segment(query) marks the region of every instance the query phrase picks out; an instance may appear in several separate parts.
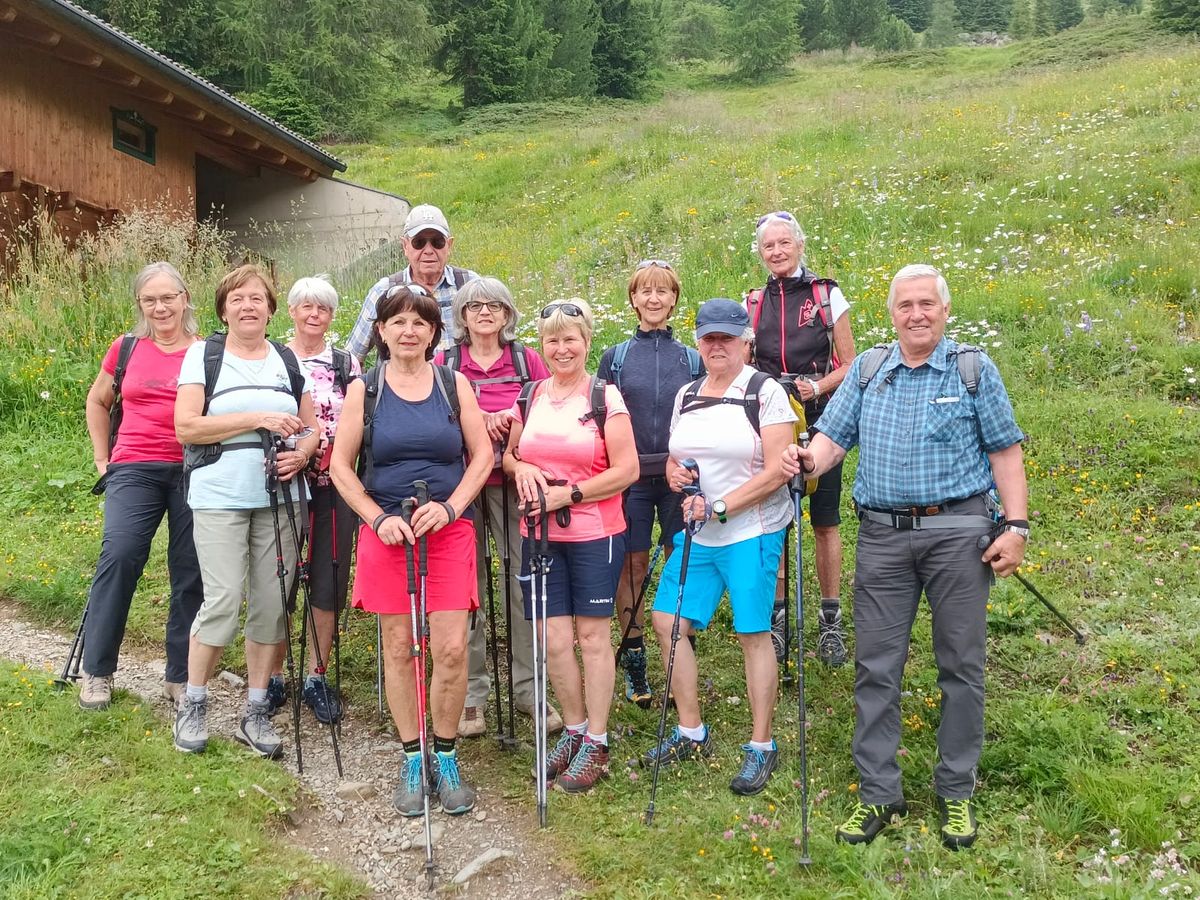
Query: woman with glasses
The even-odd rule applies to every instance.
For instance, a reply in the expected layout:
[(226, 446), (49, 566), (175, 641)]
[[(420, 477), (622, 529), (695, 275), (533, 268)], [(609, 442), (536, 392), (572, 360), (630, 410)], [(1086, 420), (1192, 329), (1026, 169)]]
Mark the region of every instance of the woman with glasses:
[[(515, 339), (519, 316), (508, 288), (496, 278), (483, 277), (467, 282), (455, 295), (452, 307), (455, 346), (434, 356), (434, 364), (448, 364), (466, 376), (474, 388), (495, 450), (494, 467), (476, 501), (476, 562), (479, 597), (485, 597), (490, 573), (485, 566), (485, 546), (489, 531), (498, 550), (506, 535), (510, 545), (505, 550), (513, 565), (510, 578), (503, 590), (513, 622), (524, 615), (516, 567), (520, 557), (519, 513), (505, 486), (499, 461), (509, 433), (510, 411), (523, 383), (545, 379), (550, 373), (540, 355)], [(482, 620), (469, 633), (468, 687), (465, 704), (458, 726), (459, 737), (478, 737), (486, 731), (484, 713), (491, 688), (486, 662), (486, 634)], [(532, 633), (522, 627), (512, 642), (512, 683), (514, 708), (527, 715), (533, 715)], [(563, 726), (556, 710), (548, 707), (549, 730), (556, 733)]]
[[(638, 477), (637, 450), (626, 404), (614, 385), (601, 385), (585, 369), (593, 333), (593, 315), (586, 301), (574, 299), (552, 303), (541, 311), (537, 325), (551, 377), (533, 386), (525, 402), (515, 404), (503, 469), (515, 480), (519, 500), (532, 519), (522, 522), (523, 544), (521, 572), (526, 618), (535, 618), (531, 555), (548, 556), (549, 568), (544, 580), (546, 620), (535, 625), (546, 647), (549, 679), (562, 706), (565, 728), (543, 771), (533, 774), (569, 792), (586, 791), (607, 775), (608, 753), (607, 723), (616, 676), (610, 628), (615, 594), (625, 550), (622, 492)], [(577, 640), (582, 658), (582, 674), (574, 656)], [(548, 534), (548, 546), (540, 544), (543, 533)], [(536, 611), (540, 620), (541, 594)]]
[(629, 409), (641, 473), (624, 498), (627, 523), (626, 554), (617, 591), (618, 615), (623, 638), (617, 652), (624, 674), (626, 699), (647, 710), (652, 704), (652, 692), (647, 680), (642, 608), (634, 609), (636, 592), (647, 573), (656, 513), (660, 530), (659, 541), (669, 557), (674, 536), (683, 528), (678, 497), (665, 481), (665, 467), (668, 454), (669, 425), (675, 397), (682, 386), (701, 376), (704, 370), (698, 352), (675, 339), (669, 321), (679, 299), (681, 282), (669, 262), (655, 259), (640, 262), (628, 283), (628, 299), (637, 317), (638, 327), (630, 338), (604, 351), (597, 375), (617, 387)]
[[(809, 431), (819, 430), (819, 416), (849, 369), (856, 353), (849, 317), (849, 305), (835, 281), (818, 276), (805, 266), (805, 236), (793, 214), (780, 210), (763, 216), (757, 222), (755, 246), (769, 274), (765, 288), (751, 292), (746, 301), (755, 335), (754, 363), (758, 369), (780, 380), (792, 398), (803, 405)], [(842, 551), (838, 527), (840, 523), (841, 463), (823, 474), (808, 504), (814, 535), (814, 553), (821, 598), (818, 620), (817, 658), (828, 666), (841, 666), (848, 657), (840, 603)], [(772, 624), (772, 634), (778, 661), (785, 659), (787, 613), (781, 574)]]
[(105, 493), (104, 529), (101, 549), (86, 608), (80, 707), (93, 710), (105, 709), (111, 701), (112, 686), (132, 598), (148, 558), (152, 540), (165, 513), (168, 517), (168, 557), (171, 593), (166, 632), (165, 696), (176, 703), (186, 681), (189, 629), (204, 596), (192, 533), (192, 513), (188, 506), (182, 468), (182, 449), (175, 437), (174, 414), (178, 377), (187, 350), (197, 339), (198, 328), (189, 293), (179, 272), (167, 262), (154, 262), (140, 270), (133, 283), (136, 319), (132, 332), (112, 342), (86, 400), (86, 419), (100, 481), (95, 492)]

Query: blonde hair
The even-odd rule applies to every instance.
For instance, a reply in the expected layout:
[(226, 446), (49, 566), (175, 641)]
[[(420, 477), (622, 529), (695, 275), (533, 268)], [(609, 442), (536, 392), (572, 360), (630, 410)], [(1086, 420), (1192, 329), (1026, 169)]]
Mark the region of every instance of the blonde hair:
[[(547, 335), (557, 335), (572, 327), (578, 327), (586, 343), (591, 344), (594, 328), (593, 314), (589, 304), (581, 298), (575, 297), (552, 301), (542, 311), (550, 310), (549, 315), (539, 315), (537, 326), (539, 337), (544, 340)], [(565, 304), (570, 304), (579, 308), (583, 315), (579, 316), (567, 315), (561, 307)]]
[(184, 333), (189, 336), (198, 335), (199, 327), (190, 293), (179, 271), (170, 263), (163, 261), (157, 261), (144, 266), (135, 277), (133, 284), (133, 294), (135, 302), (136, 316), (135, 324), (131, 332), (135, 337), (142, 338), (152, 337), (149, 323), (139, 301), (140, 292), (150, 280), (160, 275), (165, 275), (174, 281), (178, 290), (185, 294), (185, 305), (181, 320), (181, 326)]

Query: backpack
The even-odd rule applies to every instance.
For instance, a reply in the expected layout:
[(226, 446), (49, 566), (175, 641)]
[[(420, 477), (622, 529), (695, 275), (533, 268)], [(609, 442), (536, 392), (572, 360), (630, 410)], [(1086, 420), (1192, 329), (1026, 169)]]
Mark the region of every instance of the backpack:
[(755, 369), (749, 380), (744, 397), (740, 399), (725, 397), (704, 397), (699, 395), (702, 379), (696, 379), (685, 390), (681, 400), (680, 411), (681, 415), (694, 410), (720, 405), (737, 405), (743, 407), (748, 420), (756, 435), (761, 435), (760, 424), (760, 397), (762, 388), (765, 382), (773, 379), (765, 373)]
[[(531, 381), (526, 348), (521, 342), (513, 340), (510, 345), (512, 353), (513, 365), (516, 371), (516, 375), (481, 379), (472, 382), (473, 387), (483, 384), (493, 384), (519, 382), (523, 385)], [(456, 371), (461, 371), (462, 353), (462, 345), (457, 343), (444, 351), (444, 365)]]
[(332, 367), (336, 386), (344, 398), (348, 387), (353, 378), (350, 353), (331, 346), (332, 358)]
[[(207, 415), (212, 399), (225, 393), (260, 386), (240, 385), (218, 391), (214, 390), (222, 367), (227, 334), (223, 332), (216, 332), (205, 339), (203, 356), (205, 393), (202, 415)], [(252, 441), (240, 441), (224, 444), (219, 442), (210, 444), (184, 444), (184, 469), (187, 474), (195, 469), (215, 463), (225, 452), (244, 449), (264, 449), (260, 439)], [(299, 362), (293, 351), (281, 343), (268, 338), (269, 345), (282, 357), (289, 379), (290, 388), (275, 388), (293, 396), (299, 409), (304, 393), (304, 375)]]
[[(827, 279), (815, 279), (812, 283), (813, 296), (819, 303), (818, 313), (826, 330), (829, 344), (829, 353), (827, 361), (825, 376), (840, 364), (837, 358), (833, 332), (834, 326), (831, 304), (831, 281)], [(746, 305), (751, 321), (751, 327), (757, 332), (765, 291), (761, 289), (754, 289), (747, 294)], [(815, 321), (810, 319), (810, 325)]]
[[(450, 270), (453, 284), (456, 291), (461, 289), (468, 280), (468, 271), (454, 266), (447, 266)], [(412, 282), (404, 279), (403, 271), (392, 274), (388, 277), (389, 287), (402, 286), (406, 286)]]
[(133, 352), (139, 339), (131, 333), (127, 333), (122, 337), (113, 378), (113, 386), (114, 398), (109, 411), (110, 423), (108, 447), (110, 457), (114, 449), (123, 415), (122, 397), (121, 390), (124, 376)]
[[(620, 375), (624, 362), (634, 338), (629, 338), (615, 346), (613, 356), (610, 362), (610, 370), (613, 384), (620, 390)], [(688, 360), (690, 376), (693, 380), (699, 378), (701, 369), (701, 359), (697, 349), (685, 346), (684, 349)]]
[[(374, 465), (372, 448), (373, 426), (385, 376), (386, 361), (372, 367), (363, 377), (365, 388), (363, 412), (363, 432), (358, 464), (358, 473), (365, 490), (370, 493), (372, 486)], [(449, 421), (458, 423), (461, 413), (455, 371), (447, 365), (434, 365), (434, 382), (450, 409)]]
[[(978, 390), (981, 367), (981, 359), (982, 350), (977, 346), (963, 343), (950, 353), (955, 359), (960, 378), (969, 395), (974, 396)], [(861, 391), (865, 390), (890, 355), (896, 342), (877, 344), (864, 353), (864, 358), (860, 364), (858, 386)]]
[[(606, 401), (604, 394), (607, 382), (592, 375), (589, 395), (590, 399), (590, 410), (579, 419), (581, 425), (590, 420), (594, 420), (602, 439), (604, 438), (607, 413)], [(544, 381), (534, 381), (524, 384), (516, 401), (517, 406), (521, 413), (523, 423), (528, 421), (529, 407), (538, 387)]]

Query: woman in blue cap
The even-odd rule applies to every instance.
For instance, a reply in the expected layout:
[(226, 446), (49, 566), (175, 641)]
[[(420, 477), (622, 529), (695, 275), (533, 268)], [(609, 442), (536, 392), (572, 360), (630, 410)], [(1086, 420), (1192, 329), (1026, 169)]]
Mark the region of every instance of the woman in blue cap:
[[(753, 334), (746, 309), (730, 299), (710, 299), (697, 312), (695, 338), (708, 376), (681, 389), (675, 400), (665, 477), (672, 490), (682, 492), (697, 476), (680, 463), (689, 459), (697, 462), (701, 495), (683, 498), (683, 520), (696, 522), (681, 613), (685, 630), (707, 628), (724, 593), (729, 592), (734, 628), (742, 647), (753, 724), (751, 739), (743, 747), (745, 762), (729, 786), (735, 794), (753, 795), (764, 789), (779, 757), (770, 726), (778, 687), (778, 673), (770, 632), (776, 573), (792, 511), (781, 463), (773, 457), (789, 443), (796, 418), (779, 383), (744, 363)], [(711, 736), (699, 713), (696, 654), (688, 641), (677, 642), (671, 686), (680, 722), (672, 734), (643, 757), (643, 764), (667, 764), (711, 753)], [(665, 566), (653, 608), (653, 623), (666, 664), (678, 596), (682, 554), (674, 552)]]

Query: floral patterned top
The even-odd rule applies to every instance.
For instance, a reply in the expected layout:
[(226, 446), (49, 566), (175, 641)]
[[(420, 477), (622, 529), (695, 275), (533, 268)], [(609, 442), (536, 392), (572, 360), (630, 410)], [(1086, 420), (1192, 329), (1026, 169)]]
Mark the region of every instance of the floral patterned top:
[[(315, 415), (321, 429), (321, 441), (314, 462), (317, 484), (328, 484), (328, 464), (330, 448), (336, 432), (345, 396), (337, 386), (331, 346), (327, 343), (322, 352), (316, 356), (300, 357), (300, 362), (312, 381), (312, 393)], [(362, 367), (358, 360), (351, 355), (350, 362), (352, 377), (362, 377)]]

